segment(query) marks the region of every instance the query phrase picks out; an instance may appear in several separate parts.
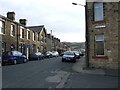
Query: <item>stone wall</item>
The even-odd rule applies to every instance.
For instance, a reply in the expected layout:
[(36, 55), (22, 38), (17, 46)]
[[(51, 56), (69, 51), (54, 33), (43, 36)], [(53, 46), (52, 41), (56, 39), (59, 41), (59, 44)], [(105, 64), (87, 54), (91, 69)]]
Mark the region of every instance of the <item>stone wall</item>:
[[(93, 16), (94, 15), (93, 10), (93, 4), (92, 2), (88, 2), (88, 26), (89, 40), (90, 38), (89, 43), (89, 49), (90, 47), (89, 56), (89, 63), (90, 67), (103, 68), (109, 68), (114, 69), (118, 68), (118, 40), (119, 40), (118, 37), (119, 37), (118, 32), (119, 34), (118, 30), (118, 26), (120, 26), (118, 22), (119, 22), (118, 5), (118, 4), (119, 3), (115, 2), (104, 3), (104, 20), (100, 21), (94, 21)], [(96, 34), (104, 34), (104, 54), (105, 52), (104, 56), (95, 56), (94, 54), (95, 48), (94, 44), (95, 46), (95, 38), (94, 38)], [(97, 28), (95, 27), (99, 27), (97, 26), (103, 26), (105, 27)]]

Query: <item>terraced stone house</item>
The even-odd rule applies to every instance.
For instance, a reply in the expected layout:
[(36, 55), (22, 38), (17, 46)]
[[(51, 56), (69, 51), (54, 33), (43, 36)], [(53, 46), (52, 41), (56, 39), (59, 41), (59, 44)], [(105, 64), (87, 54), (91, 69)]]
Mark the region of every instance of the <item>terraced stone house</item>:
[(87, 7), (86, 5), (87, 11), (87, 24), (88, 28), (87, 32), (88, 40), (88, 53), (89, 67), (104, 68), (118, 69), (119, 65), (120, 57), (120, 2), (87, 2)]
[[(43, 25), (41, 26), (35, 26), (31, 28), (26, 26), (26, 21), (28, 20), (24, 19), (20, 19), (19, 22), (16, 22), (15, 19), (15, 13), (13, 12), (8, 12), (7, 15), (7, 17), (5, 17), (1, 15), (0, 16), (0, 33), (2, 36), (2, 52), (5, 52), (11, 50), (17, 50), (27, 55), (28, 58), (29, 56), (29, 54), (33, 52), (44, 51), (46, 42), (45, 36), (46, 38), (46, 31)], [(34, 31), (35, 30), (33, 28), (38, 29)]]
[[(27, 26), (26, 23), (27, 25), (27, 20), (25, 19), (20, 19), (19, 22), (16, 22), (15, 19), (15, 12), (8, 12), (7, 15), (7, 17), (0, 15), (0, 44), (3, 46), (0, 48), (2, 52), (2, 53), (8, 51), (12, 50), (16, 50), (21, 52), (25, 54), (26, 54), (27, 58), (29, 58), (29, 55), (34, 52), (41, 52), (43, 53), (47, 51), (51, 51), (54, 50), (59, 51), (60, 47), (62, 47), (61, 44), (60, 39), (59, 39), (55, 37), (50, 34), (47, 34), (47, 31), (44, 25), (32, 26)], [(62, 49), (64, 49), (63, 47)]]

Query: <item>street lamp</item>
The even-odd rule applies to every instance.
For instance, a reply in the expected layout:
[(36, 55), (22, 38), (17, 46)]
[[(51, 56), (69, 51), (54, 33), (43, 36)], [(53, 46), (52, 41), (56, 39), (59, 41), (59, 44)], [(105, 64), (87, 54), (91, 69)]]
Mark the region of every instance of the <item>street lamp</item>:
[(85, 5), (80, 4), (76, 3), (72, 3), (74, 5), (78, 5), (86, 7), (85, 6)]
[(76, 3), (71, 3), (74, 5), (84, 6), (85, 8), (85, 15), (86, 27), (86, 34), (85, 32), (86, 38), (86, 43), (85, 41), (86, 47), (86, 68), (90, 67), (89, 66), (89, 39), (88, 26), (87, 19), (88, 21), (87, 16), (87, 3), (86, 1), (86, 5), (84, 5)]

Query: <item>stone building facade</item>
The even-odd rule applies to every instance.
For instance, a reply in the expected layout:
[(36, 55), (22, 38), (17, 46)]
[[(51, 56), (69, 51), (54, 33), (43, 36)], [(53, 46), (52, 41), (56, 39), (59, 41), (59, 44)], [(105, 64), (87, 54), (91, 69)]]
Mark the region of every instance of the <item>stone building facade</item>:
[[(45, 48), (46, 44), (46, 31), (43, 25), (41, 26), (35, 26), (32, 28), (40, 27), (38, 31), (35, 31), (26, 26), (26, 19), (20, 19), (19, 22), (16, 22), (15, 19), (15, 13), (13, 12), (8, 12), (7, 15), (7, 17), (5, 17), (1, 15), (0, 16), (0, 33), (2, 36), (2, 52), (4, 52), (12, 50), (16, 50), (21, 52), (25, 54), (27, 57), (28, 58), (31, 53), (36, 52), (43, 52), (46, 47)], [(45, 47), (44, 49), (41, 47)], [(39, 37), (39, 41), (38, 39)]]
[(120, 3), (116, 2), (87, 2), (87, 7), (86, 5), (87, 11), (87, 24), (88, 28), (87, 32), (88, 40), (88, 53), (89, 67), (104, 68), (106, 68), (117, 69), (119, 65), (120, 57), (119, 58), (120, 52), (119, 54), (120, 48), (120, 43), (119, 45), (120, 40), (120, 36), (119, 34), (120, 30), (119, 25), (120, 27), (120, 8), (119, 10)]
[(29, 26), (26, 28), (30, 28), (28, 29), (32, 30), (33, 34), (32, 35), (33, 40), (32, 41), (33, 45), (31, 46), (35, 47), (33, 49), (34, 52), (45, 52), (46, 50), (46, 40), (47, 32), (44, 25), (39, 25), (41, 26)]
[(51, 49), (52, 45), (52, 38), (51, 34), (47, 34), (46, 38), (47, 42), (46, 47), (47, 51), (52, 51), (52, 47)]
[[(10, 50), (20, 50), (22, 53), (24, 49), (25, 51), (24, 47), (25, 41), (26, 43), (26, 38), (25, 36), (27, 31), (26, 31), (27, 29), (21, 22), (19, 23), (15, 21), (15, 13), (13, 12), (9, 12), (8, 11), (7, 16), (8, 17), (0, 16), (0, 31), (1, 29), (0, 33), (2, 34), (2, 51), (4, 52)], [(23, 32), (20, 31), (23, 30)]]
[(27, 23), (25, 22), (28, 20), (24, 19), (20, 19), (19, 22), (16, 22), (15, 19), (15, 13), (13, 12), (8, 12), (7, 15), (7, 17), (0, 15), (0, 37), (1, 35), (0, 40), (1, 38), (0, 43), (1, 45), (2, 43), (2, 47), (0, 48), (2, 52), (2, 53), (8, 51), (12, 50), (16, 50), (21, 52), (25, 54), (27, 57), (28, 58), (31, 53), (37, 52), (41, 52), (43, 53), (47, 51), (51, 51), (56, 50), (57, 52), (60, 48), (61, 44), (60, 39), (59, 39), (55, 37), (50, 34), (47, 34), (47, 33), (46, 29), (44, 25), (34, 26), (26, 26)]

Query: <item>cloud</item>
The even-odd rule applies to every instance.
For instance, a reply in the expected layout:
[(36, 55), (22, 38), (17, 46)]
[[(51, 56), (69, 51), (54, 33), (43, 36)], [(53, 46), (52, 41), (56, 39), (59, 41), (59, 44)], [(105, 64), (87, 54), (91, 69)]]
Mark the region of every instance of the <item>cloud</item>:
[[(76, 6), (72, 5), (72, 1), (73, 2), (84, 4), (86, 2), (83, 0), (16, 0), (0, 0), (0, 13), (5, 16), (8, 11), (15, 11), (16, 15), (16, 21), (17, 21), (22, 18), (26, 18), (27, 20), (27, 25), (37, 25), (44, 24), (48, 32), (50, 32), (50, 30), (53, 30), (53, 34), (57, 34), (55, 36), (59, 38), (63, 41), (67, 40), (68, 41), (80, 41), (78, 42), (85, 40), (85, 17), (84, 13), (86, 12), (84, 10), (85, 8), (81, 6)], [(84, 38), (84, 39), (81, 39), (77, 40), (77, 38)], [(75, 36), (71, 39), (70, 37), (72, 36), (70, 35)], [(65, 37), (66, 34), (66, 39), (62, 37)], [(81, 34), (82, 32), (82, 36)], [(58, 34), (59, 33), (61, 34)]]
[[(70, 41), (75, 42), (84, 42), (85, 41), (85, 37), (83, 33), (74, 33), (74, 34), (70, 32), (66, 33), (62, 33), (59, 32), (55, 33), (55, 37), (56, 35), (59, 39), (60, 37), (62, 42), (68, 41), (66, 42), (72, 42)], [(62, 35), (61, 36), (61, 34), (62, 34)]]

